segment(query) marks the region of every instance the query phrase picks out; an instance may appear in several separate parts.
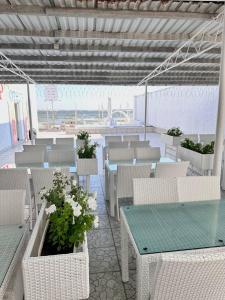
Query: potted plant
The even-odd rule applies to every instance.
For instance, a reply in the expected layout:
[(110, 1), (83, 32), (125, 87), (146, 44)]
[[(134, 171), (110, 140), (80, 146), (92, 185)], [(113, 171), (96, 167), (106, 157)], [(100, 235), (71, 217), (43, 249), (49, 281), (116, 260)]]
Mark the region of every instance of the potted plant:
[(172, 127), (172, 128), (167, 131), (167, 132), (162, 134), (161, 136), (163, 141), (164, 141), (166, 145), (175, 146), (179, 145), (181, 140), (183, 137), (183, 133), (179, 127)]
[(213, 169), (214, 149), (214, 141), (211, 142), (207, 144), (201, 143), (196, 143), (190, 139), (186, 138), (185, 139), (185, 140), (181, 142), (181, 145), (178, 150), (178, 156), (183, 160), (188, 160), (193, 166), (199, 170), (204, 171), (208, 171)]
[(76, 143), (77, 149), (78, 147), (82, 147), (84, 146), (84, 142), (87, 141), (89, 141), (90, 137), (89, 133), (86, 131), (83, 130), (81, 131), (77, 134), (77, 138)]
[(96, 199), (87, 195), (74, 181), (67, 193), (69, 182), (65, 175), (57, 170), (54, 174), (53, 186), (49, 191), (42, 190), (42, 196), (43, 202), (42, 207), (30, 239), (22, 262), (25, 295), (25, 299), (44, 299), (48, 300), (57, 299), (71, 300), (72, 299), (85, 299), (89, 297), (89, 260), (86, 236), (86, 232), (98, 226), (98, 218), (92, 214), (92, 210), (96, 208)]

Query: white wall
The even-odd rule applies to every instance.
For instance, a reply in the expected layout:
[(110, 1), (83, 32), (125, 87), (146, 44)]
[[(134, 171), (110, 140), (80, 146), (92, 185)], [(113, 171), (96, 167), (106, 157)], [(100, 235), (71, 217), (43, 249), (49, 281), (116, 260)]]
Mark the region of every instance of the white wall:
[[(148, 98), (148, 124), (154, 126), (168, 129), (175, 126), (179, 126), (185, 133), (215, 133), (216, 127), (216, 121), (218, 98), (218, 86), (179, 86), (177, 87), (171, 87), (161, 90), (149, 93)], [(144, 95), (135, 96), (135, 118), (144, 122)]]

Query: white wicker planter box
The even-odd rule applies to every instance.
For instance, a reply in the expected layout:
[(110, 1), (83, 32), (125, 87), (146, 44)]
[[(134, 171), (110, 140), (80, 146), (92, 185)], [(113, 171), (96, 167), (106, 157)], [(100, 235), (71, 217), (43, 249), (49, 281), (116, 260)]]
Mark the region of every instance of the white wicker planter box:
[(161, 133), (161, 137), (165, 144), (168, 145), (172, 146), (176, 146), (180, 145), (180, 141), (185, 138), (183, 136), (183, 135), (177, 137), (168, 135), (168, 134), (163, 133), (162, 135)]
[(77, 161), (77, 172), (78, 176), (96, 175), (98, 174), (98, 163), (96, 158), (87, 159), (85, 158), (78, 158)]
[(190, 150), (180, 146), (178, 150), (178, 157), (182, 159), (183, 160), (189, 161), (191, 164), (192, 165), (199, 170), (205, 171), (214, 169), (213, 168), (213, 164), (214, 154), (201, 154), (197, 152)]
[(22, 264), (23, 268), (23, 273), (25, 297), (26, 300), (56, 300), (87, 299), (89, 296), (89, 260), (87, 242), (85, 242), (80, 252), (65, 254), (44, 256), (40, 256), (45, 235), (48, 224), (47, 217), (45, 213), (45, 208), (46, 204), (43, 204), (24, 256)]

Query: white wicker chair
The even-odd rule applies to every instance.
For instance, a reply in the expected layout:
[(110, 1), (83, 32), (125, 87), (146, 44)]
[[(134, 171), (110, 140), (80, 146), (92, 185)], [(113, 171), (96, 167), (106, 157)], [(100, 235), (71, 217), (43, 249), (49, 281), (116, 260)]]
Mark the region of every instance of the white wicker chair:
[(129, 147), (129, 143), (128, 142), (116, 141), (109, 141), (107, 146), (103, 147), (103, 166), (105, 166), (105, 160), (109, 159), (108, 158), (108, 155), (109, 149), (122, 148), (127, 148)]
[(21, 168), (17, 169), (0, 169), (0, 190), (13, 190), (17, 189), (22, 190), (26, 190), (26, 197), (25, 204), (28, 204), (29, 206), (30, 228), (31, 230), (32, 228), (32, 202), (30, 186), (29, 177), (27, 171), (28, 170), (24, 168)]
[(150, 296), (151, 300), (221, 300), (225, 299), (225, 253), (216, 253), (190, 254), (187, 252), (162, 254), (160, 260), (157, 264), (154, 277), (153, 290)]
[(23, 145), (23, 148), (24, 152), (39, 151), (46, 151), (46, 147), (48, 146), (44, 145)]
[[(3, 238), (0, 242), (0, 251), (1, 261), (0, 265), (7, 267), (6, 273), (0, 285), (0, 299), (3, 300), (9, 299), (10, 300), (23, 300), (23, 296), (24, 292), (23, 288), (22, 273), (21, 263), (27, 242), (27, 229), (26, 225), (24, 225), (24, 206), (26, 195), (26, 190), (0, 190), (0, 231), (3, 230)], [(20, 228), (22, 224), (25, 226), (24, 228)], [(18, 231), (18, 226), (20, 229)]]
[(55, 144), (51, 146), (51, 150), (74, 150), (74, 146), (71, 144)]
[[(36, 205), (40, 204), (42, 202), (40, 192), (42, 188), (49, 189), (53, 186), (52, 185), (54, 177), (54, 171), (57, 169), (53, 168), (44, 169), (38, 168), (31, 168), (31, 173), (34, 191), (35, 201)], [(63, 172), (70, 180), (71, 175), (69, 171), (69, 168), (61, 168), (61, 172)]]
[(131, 141), (130, 143), (130, 147), (133, 148), (137, 148), (148, 147), (150, 146), (149, 141)]
[(189, 162), (183, 161), (179, 162), (169, 163), (157, 163), (156, 166), (155, 173), (155, 177), (168, 177), (166, 178), (173, 177), (183, 177), (187, 175), (188, 165), (189, 167)]
[(124, 135), (123, 137), (123, 141), (129, 141), (127, 142), (135, 141), (139, 141), (139, 135)]
[(15, 152), (15, 163), (17, 167), (21, 165), (23, 166), (27, 164), (40, 164), (40, 166), (42, 166), (45, 160), (45, 152), (43, 151), (29, 151), (27, 152)]
[(48, 152), (48, 158), (49, 166), (53, 165), (53, 166), (58, 164), (67, 165), (74, 165), (75, 163), (75, 151), (73, 150), (52, 150)]
[(145, 204), (152, 204), (163, 203), (178, 202), (177, 182), (177, 178), (141, 178), (137, 179), (133, 179), (133, 199), (134, 205)]
[(113, 149), (109, 148), (108, 151), (108, 159), (111, 161), (122, 161), (133, 160), (134, 156), (134, 149), (132, 148), (117, 148)]
[(56, 138), (56, 145), (72, 145), (70, 146), (74, 147), (74, 138)]
[(108, 146), (108, 143), (111, 142), (121, 142), (122, 140), (122, 136), (105, 136), (105, 146)]
[(132, 198), (133, 196), (133, 179), (136, 178), (148, 178), (150, 177), (151, 169), (151, 165), (118, 165), (117, 172), (117, 177), (115, 190), (116, 208), (118, 218), (119, 220), (119, 199), (124, 198)]
[(12, 224), (16, 225), (17, 224), (24, 224), (24, 209), (26, 194), (26, 190), (0, 190), (0, 225), (5, 225)]
[(161, 156), (160, 152), (160, 148), (158, 147), (142, 147), (138, 148), (139, 147), (135, 148), (135, 158), (138, 160), (159, 160)]
[(54, 143), (54, 139), (52, 138), (35, 138), (35, 145), (52, 145)]
[(188, 176), (186, 177), (181, 177), (177, 178), (179, 201), (183, 202), (190, 201), (199, 201), (216, 199), (220, 199), (221, 198), (220, 187), (220, 180), (219, 176)]

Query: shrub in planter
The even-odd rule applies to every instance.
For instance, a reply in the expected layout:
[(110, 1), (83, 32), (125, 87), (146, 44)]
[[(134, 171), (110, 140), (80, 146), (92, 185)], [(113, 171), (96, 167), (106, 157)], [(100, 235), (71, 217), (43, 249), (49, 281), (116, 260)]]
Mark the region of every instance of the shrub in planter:
[(97, 143), (91, 144), (90, 145), (89, 141), (85, 141), (84, 144), (84, 146), (79, 148), (77, 152), (78, 154), (78, 158), (82, 159), (83, 158), (89, 159), (94, 158), (96, 158), (96, 149), (98, 145)]
[(85, 141), (89, 140), (90, 136), (88, 132), (86, 131), (80, 131), (77, 135), (77, 139), (82, 140), (87, 140)]
[(178, 137), (182, 135), (183, 133), (180, 129), (179, 127), (174, 127), (170, 129), (169, 129), (166, 134), (172, 136)]
[(214, 152), (214, 141), (208, 144), (196, 143), (191, 140), (192, 139), (185, 138), (185, 140), (181, 142), (181, 146), (190, 150), (197, 152), (201, 154), (213, 154)]
[(86, 232), (90, 231), (94, 226), (97, 227), (98, 219), (92, 214), (92, 210), (96, 209), (96, 200), (92, 197), (88, 197), (81, 187), (74, 182), (73, 183), (69, 192), (66, 192), (66, 187), (70, 184), (66, 176), (57, 170), (54, 174), (53, 186), (49, 191), (42, 190), (42, 199), (45, 199), (50, 206), (46, 209), (46, 214), (48, 215), (49, 223), (42, 252), (45, 255), (63, 254), (73, 252), (73, 248), (81, 246), (85, 239)]

